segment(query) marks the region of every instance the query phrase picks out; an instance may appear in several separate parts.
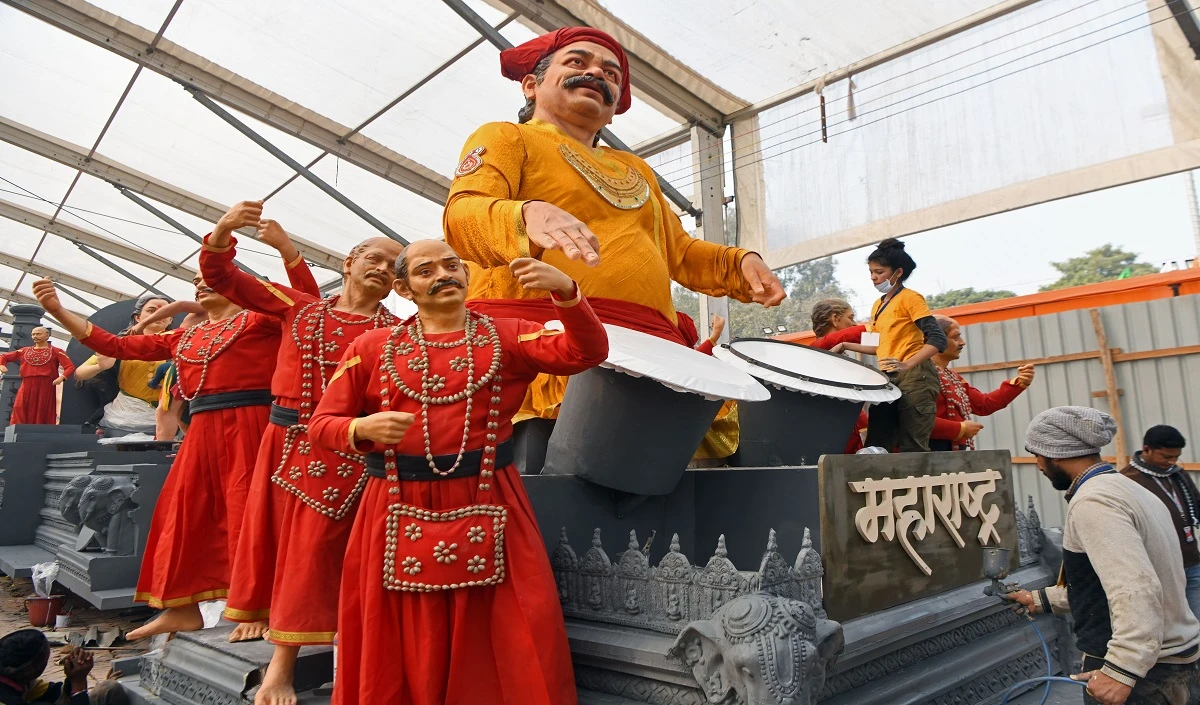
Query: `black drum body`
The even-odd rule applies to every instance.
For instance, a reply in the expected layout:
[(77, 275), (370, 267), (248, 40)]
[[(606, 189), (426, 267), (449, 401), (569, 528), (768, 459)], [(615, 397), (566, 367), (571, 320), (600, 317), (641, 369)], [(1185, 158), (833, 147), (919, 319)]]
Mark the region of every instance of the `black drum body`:
[(843, 453), (864, 403), (816, 395), (772, 387), (772, 399), (761, 402), (739, 402), (740, 440), (734, 463), (740, 467), (762, 467), (814, 465), (822, 454), (838, 454)]
[(841, 355), (773, 339), (744, 338), (735, 340), (713, 353), (770, 386), (771, 399), (739, 404), (740, 444), (732, 464), (743, 467), (765, 467), (815, 465), (822, 454), (840, 454), (844, 452), (865, 403), (890, 403), (899, 397), (899, 392), (881, 372)]
[(708, 400), (697, 394), (674, 391), (653, 380), (598, 367), (571, 377), (547, 449), (543, 475), (573, 475), (603, 487), (640, 495), (664, 495), (674, 491), (722, 404), (722, 400)]

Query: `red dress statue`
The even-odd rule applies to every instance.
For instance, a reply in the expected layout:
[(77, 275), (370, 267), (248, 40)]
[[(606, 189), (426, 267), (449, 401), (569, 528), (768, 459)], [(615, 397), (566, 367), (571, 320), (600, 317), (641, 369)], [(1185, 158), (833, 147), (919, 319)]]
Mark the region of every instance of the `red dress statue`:
[[(21, 385), (16, 395), (10, 424), (57, 424), (57, 405), (56, 384), (72, 375), (75, 368), (63, 350), (48, 344), (44, 347), (30, 346), (0, 355), (0, 368), (15, 361), (20, 363)], [(62, 374), (58, 374), (61, 366)]]

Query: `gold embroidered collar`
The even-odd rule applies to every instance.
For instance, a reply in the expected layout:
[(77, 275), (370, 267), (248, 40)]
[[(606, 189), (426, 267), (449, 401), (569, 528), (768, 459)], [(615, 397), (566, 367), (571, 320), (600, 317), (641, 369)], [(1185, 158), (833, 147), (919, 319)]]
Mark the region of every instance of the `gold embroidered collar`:
[(608, 202), (619, 209), (628, 210), (638, 209), (649, 200), (651, 193), (650, 186), (639, 170), (614, 159), (607, 158), (602, 150), (587, 148), (581, 150), (577, 148), (578, 143), (567, 136), (558, 127), (540, 120), (532, 120), (527, 123), (536, 128), (550, 130), (569, 139), (558, 146), (559, 152), (570, 166), (578, 173)]

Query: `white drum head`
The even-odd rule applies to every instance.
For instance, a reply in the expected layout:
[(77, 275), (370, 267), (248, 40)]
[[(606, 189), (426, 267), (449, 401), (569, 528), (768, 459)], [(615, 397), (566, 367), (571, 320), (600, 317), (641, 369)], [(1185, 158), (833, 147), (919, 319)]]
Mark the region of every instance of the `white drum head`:
[(648, 377), (676, 391), (695, 393), (709, 399), (728, 399), (742, 401), (764, 401), (770, 398), (770, 392), (746, 371), (682, 345), (652, 335), (610, 324), (604, 324), (609, 338), (609, 356), (602, 366), (637, 377)]
[(883, 373), (844, 356), (818, 349), (777, 340), (749, 338), (736, 340), (715, 350), (714, 355), (723, 361), (759, 379), (780, 388), (853, 401), (874, 402), (889, 402), (899, 398), (900, 392)]

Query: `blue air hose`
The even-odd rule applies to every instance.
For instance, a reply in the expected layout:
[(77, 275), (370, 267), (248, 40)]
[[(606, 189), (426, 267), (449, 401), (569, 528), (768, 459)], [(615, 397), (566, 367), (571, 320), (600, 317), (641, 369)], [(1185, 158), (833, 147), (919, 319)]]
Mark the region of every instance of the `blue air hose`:
[(1018, 689), (1041, 682), (1045, 682), (1045, 691), (1039, 705), (1045, 705), (1049, 696), (1051, 685), (1058, 682), (1063, 682), (1086, 688), (1086, 682), (1077, 681), (1067, 677), (1053, 676), (1052, 665), (1048, 646), (1035, 620), (1030, 616), (1030, 622), (1038, 637), (1042, 647), (1047, 666), (1047, 675), (1018, 682), (1006, 689), (1001, 697), (1000, 705), (1008, 705), (1011, 695)]

